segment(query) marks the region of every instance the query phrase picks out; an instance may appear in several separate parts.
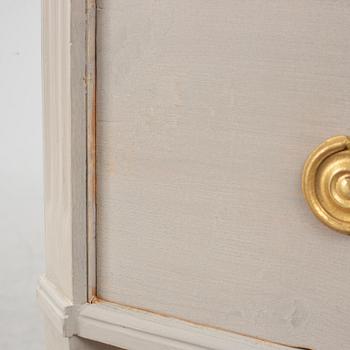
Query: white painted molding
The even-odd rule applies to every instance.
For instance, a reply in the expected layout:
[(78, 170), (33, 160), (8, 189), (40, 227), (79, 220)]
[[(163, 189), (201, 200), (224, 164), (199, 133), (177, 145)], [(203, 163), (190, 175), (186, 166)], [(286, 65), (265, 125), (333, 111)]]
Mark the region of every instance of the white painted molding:
[(103, 302), (95, 304), (73, 305), (44, 275), (39, 282), (37, 293), (39, 304), (48, 319), (63, 337), (71, 337), (75, 335), (92, 340), (132, 350), (256, 350), (290, 350), (291, 347), (275, 344), (233, 333), (205, 327), (180, 320), (134, 309)]
[(75, 327), (77, 315), (78, 306), (74, 306), (56, 287), (53, 283), (52, 283), (44, 276), (42, 276), (39, 281), (37, 289), (37, 296), (38, 302), (41, 308), (45, 315), (48, 319), (53, 325), (59, 333), (64, 337), (69, 337), (73, 336), (76, 332), (76, 327)]
[(291, 348), (286, 346), (274, 344), (237, 334), (197, 325), (169, 317), (162, 316), (148, 312), (142, 311), (107, 303), (101, 303), (87, 305), (82, 308), (78, 318), (78, 335), (84, 337), (131, 350), (200, 350), (286, 350)]

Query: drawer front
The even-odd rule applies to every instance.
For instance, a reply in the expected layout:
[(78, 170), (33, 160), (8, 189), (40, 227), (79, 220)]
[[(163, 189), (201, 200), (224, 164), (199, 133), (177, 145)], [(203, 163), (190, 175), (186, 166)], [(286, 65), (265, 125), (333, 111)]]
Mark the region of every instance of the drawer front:
[(350, 134), (350, 43), (348, 39), (350, 22), (350, 3), (343, 1), (208, 1), (98, 0), (97, 16), (97, 296), (101, 299), (281, 343), (320, 350), (346, 349), (350, 339), (350, 237), (335, 232), (323, 225), (312, 215), (303, 198), (301, 184), (303, 164), (312, 149), (327, 138), (339, 134)]

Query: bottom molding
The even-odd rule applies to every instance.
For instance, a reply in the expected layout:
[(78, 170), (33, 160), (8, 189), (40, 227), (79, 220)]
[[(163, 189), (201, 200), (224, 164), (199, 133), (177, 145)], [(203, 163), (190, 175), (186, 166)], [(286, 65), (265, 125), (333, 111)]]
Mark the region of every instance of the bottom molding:
[(197, 325), (184, 321), (152, 313), (105, 302), (99, 302), (94, 304), (74, 305), (61, 294), (57, 289), (46, 277), (42, 277), (39, 282), (37, 293), (39, 304), (46, 315), (63, 337), (70, 337), (74, 335), (130, 350), (290, 350), (294, 347), (280, 345), (233, 333)]
[(74, 305), (57, 289), (55, 285), (44, 276), (40, 277), (37, 289), (37, 299), (40, 307), (46, 316), (57, 330), (63, 337), (72, 337), (76, 332), (76, 322), (79, 306), (78, 305)]
[(292, 348), (287, 346), (279, 345), (232, 333), (195, 325), (191, 323), (168, 317), (116, 305), (110, 303), (100, 302), (102, 303), (86, 305), (82, 308), (79, 315), (78, 328), (78, 335), (101, 342), (131, 350), (235, 350), (291, 350)]

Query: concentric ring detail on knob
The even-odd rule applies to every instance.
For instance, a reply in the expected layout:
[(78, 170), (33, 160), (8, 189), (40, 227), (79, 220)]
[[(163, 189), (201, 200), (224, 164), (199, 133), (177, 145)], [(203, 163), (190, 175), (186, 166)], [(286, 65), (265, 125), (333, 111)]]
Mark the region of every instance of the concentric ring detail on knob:
[(302, 186), (305, 198), (316, 217), (329, 227), (344, 233), (350, 234), (350, 138), (345, 136), (336, 136), (327, 140), (314, 150), (310, 155), (305, 164), (302, 181)]

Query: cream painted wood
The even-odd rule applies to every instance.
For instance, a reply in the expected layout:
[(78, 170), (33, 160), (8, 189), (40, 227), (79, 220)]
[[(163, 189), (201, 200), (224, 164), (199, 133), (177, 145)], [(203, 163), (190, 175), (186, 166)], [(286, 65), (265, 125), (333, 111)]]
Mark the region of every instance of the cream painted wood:
[[(187, 322), (151, 313), (124, 307), (119, 305), (102, 302), (91, 304), (73, 304), (45, 277), (41, 277), (38, 288), (38, 299), (44, 313), (46, 320), (50, 325), (48, 328), (47, 339), (57, 348), (76, 350), (76, 342), (77, 336), (124, 348), (130, 350), (230, 350), (234, 349), (245, 350), (286, 350), (291, 348), (285, 346), (259, 340), (237, 334), (204, 327)], [(50, 350), (51, 346), (47, 345)]]
[(87, 289), (86, 282), (87, 269), (86, 258), (86, 151), (85, 66), (85, 0), (64, 0), (60, 1), (52, 0), (44, 0), (42, 4), (43, 18), (43, 54), (44, 134), (45, 212), (46, 276), (73, 302), (85, 302)]
[(300, 184), (303, 162), (314, 147), (330, 136), (349, 133), (350, 95), (350, 47), (348, 37), (350, 22), (350, 7), (347, 1), (203, 1), (99, 0), (97, 15), (97, 290), (99, 298), (211, 326), (290, 345), (320, 350), (347, 349), (350, 341), (350, 238), (331, 231), (314, 218), (304, 203)]
[[(348, 134), (347, 117), (349, 110), (349, 48), (347, 37), (350, 10), (347, 2), (238, 1), (102, 0), (98, 2), (97, 28), (98, 108), (98, 228), (94, 233), (93, 160), (94, 64), (94, 0), (43, 0), (44, 137), (45, 141), (45, 226), (47, 270), (38, 287), (38, 298), (45, 315), (47, 350), (109, 349), (111, 345), (132, 350), (247, 350), (288, 349), (293, 346), (317, 349), (347, 349), (349, 341), (349, 239), (325, 228), (312, 217), (302, 199), (299, 183), (303, 161), (314, 146), (332, 134)], [(91, 298), (95, 290), (95, 233), (97, 237), (97, 295), (115, 304)]]
[(218, 330), (200, 326), (172, 318), (120, 306), (116, 304), (100, 303), (92, 305), (84, 306), (81, 310), (78, 318), (79, 330), (79, 335), (83, 337), (88, 335), (89, 339), (93, 339), (110, 344), (116, 344), (129, 350), (233, 350), (290, 350), (290, 347), (263, 341), (229, 332), (225, 332)]
[[(46, 252), (48, 265), (46, 275), (40, 279), (37, 292), (39, 303), (45, 316), (46, 334), (46, 348), (50, 350), (113, 349), (109, 346), (89, 341), (91, 339), (117, 346), (122, 346), (128, 349), (161, 350), (229, 350), (233, 349), (248, 350), (285, 350), (283, 346), (273, 345), (232, 333), (227, 333), (156, 315), (104, 304), (92, 305), (87, 303), (87, 289), (92, 289), (92, 285), (88, 286), (87, 269), (93, 270), (91, 255), (94, 245), (93, 231), (88, 233), (85, 226), (77, 224), (87, 221), (91, 224), (92, 218), (86, 218), (85, 205), (87, 197), (83, 189), (86, 185), (85, 174), (91, 171), (83, 159), (90, 150), (83, 141), (86, 131), (88, 139), (93, 133), (91, 120), (93, 89), (93, 64), (90, 60), (93, 54), (90, 46), (93, 27), (94, 2), (90, 0), (86, 3), (75, 1), (54, 2), (46, 0), (43, 3), (43, 61), (44, 75), (45, 169), (46, 190), (45, 205), (46, 215), (45, 220)], [(89, 265), (86, 256), (86, 240), (89, 245)], [(94, 278), (90, 275), (89, 281), (91, 284)], [(89, 146), (94, 143), (89, 138)], [(89, 200), (94, 195), (89, 192)], [(81, 75), (84, 70), (87, 76)], [(78, 183), (78, 188), (72, 188)], [(88, 39), (85, 35), (91, 35)]]
[[(38, 297), (49, 321), (46, 327), (46, 349), (51, 350), (78, 350), (83, 348), (72, 327), (75, 323), (70, 312), (73, 308), (73, 304), (86, 303), (87, 299), (86, 221), (86, 128), (85, 45), (86, 22), (85, 9), (85, 0), (42, 0), (43, 28), (43, 57), (43, 88), (44, 102), (43, 106), (44, 122), (45, 224), (46, 278), (55, 286), (49, 290), (53, 293), (49, 296), (42, 294), (42, 287), (38, 287)], [(70, 334), (65, 333), (67, 329), (71, 330)]]

